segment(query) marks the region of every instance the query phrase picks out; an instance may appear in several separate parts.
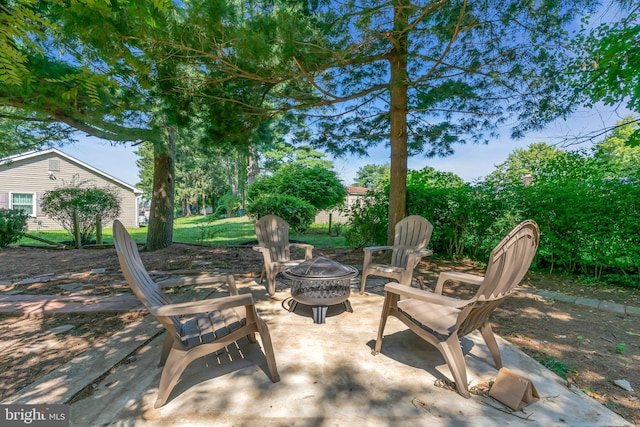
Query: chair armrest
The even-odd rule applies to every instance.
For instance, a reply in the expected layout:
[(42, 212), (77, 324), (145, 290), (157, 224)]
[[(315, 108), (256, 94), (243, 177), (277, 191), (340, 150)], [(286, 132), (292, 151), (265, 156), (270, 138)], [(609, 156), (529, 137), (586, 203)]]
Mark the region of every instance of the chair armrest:
[(192, 301), (181, 303), (177, 303), (151, 307), (148, 311), (155, 316), (174, 316), (200, 314), (224, 309), (234, 307), (246, 306), (254, 304), (251, 294), (244, 294), (220, 298), (208, 299), (200, 301)]
[(300, 248), (305, 250), (305, 260), (308, 260), (312, 258), (312, 251), (314, 247), (314, 246), (310, 244), (296, 243), (290, 243), (289, 246), (291, 247), (295, 247)]
[(469, 300), (461, 300), (438, 294), (431, 291), (415, 288), (400, 284), (400, 283), (391, 282), (385, 285), (385, 292), (411, 298), (430, 303), (448, 306), (450, 307), (459, 308), (466, 306), (469, 302)]
[(392, 250), (393, 248), (393, 246), (373, 246), (369, 247), (365, 247), (362, 249), (366, 252), (367, 251), (373, 252), (373, 251)]
[(215, 275), (217, 276), (195, 277), (190, 277), (172, 278), (158, 282), (157, 283), (160, 289), (178, 287), (182, 287), (219, 282), (225, 281), (229, 289), (230, 295), (239, 295), (235, 283), (235, 279), (233, 275)]
[(412, 252), (412, 254), (421, 257), (429, 256), (433, 255), (433, 250), (425, 249), (421, 249), (423, 250), (417, 250)]
[(439, 274), (438, 280), (434, 292), (438, 294), (442, 294), (444, 283), (449, 280), (455, 280), (470, 284), (479, 285), (483, 282), (484, 276), (473, 275), (468, 273), (459, 272), (453, 271), (447, 271)]

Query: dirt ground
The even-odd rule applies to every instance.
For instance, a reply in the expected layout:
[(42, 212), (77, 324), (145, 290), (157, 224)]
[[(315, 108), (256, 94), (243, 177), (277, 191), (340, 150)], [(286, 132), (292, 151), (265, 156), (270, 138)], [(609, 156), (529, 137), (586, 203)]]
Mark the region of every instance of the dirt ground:
[[(628, 391), (614, 384), (614, 380), (627, 380), (632, 387), (640, 390), (640, 370), (636, 369), (640, 358), (640, 317), (627, 316), (578, 305), (543, 299), (523, 290), (529, 288), (562, 292), (566, 294), (598, 299), (640, 307), (640, 292), (610, 289), (582, 284), (573, 278), (535, 272), (529, 274), (516, 294), (506, 300), (493, 316), (494, 331), (554, 371), (566, 374), (567, 380), (601, 403), (640, 427), (640, 408), (637, 391)], [(0, 401), (56, 368), (141, 316), (135, 313), (118, 314), (95, 314), (47, 315), (42, 318), (0, 315)], [(114, 249), (50, 250), (31, 248), (9, 248), (0, 251), (0, 295), (14, 290), (22, 293), (67, 294), (74, 290), (66, 290), (65, 284), (82, 283), (82, 293), (93, 295), (110, 295), (129, 292), (120, 272)], [(224, 269), (238, 275), (258, 276), (261, 268), (261, 255), (247, 247), (212, 248), (175, 244), (169, 248), (151, 253), (142, 252), (141, 257), (149, 271), (201, 270), (205, 272), (213, 268)], [(421, 277), (427, 287), (433, 287), (439, 271), (455, 268), (464, 271), (482, 273), (482, 269), (467, 261), (453, 262), (430, 258), (422, 261), (415, 276)], [(343, 263), (362, 267), (362, 250), (316, 250), (313, 255), (333, 258)], [(74, 277), (53, 281), (44, 280), (12, 287), (9, 282), (29, 277), (47, 277), (75, 272)], [(53, 328), (65, 325), (74, 329), (61, 332)], [(90, 274), (91, 269), (104, 268), (104, 274)], [(466, 292), (464, 288), (451, 287), (451, 291)]]

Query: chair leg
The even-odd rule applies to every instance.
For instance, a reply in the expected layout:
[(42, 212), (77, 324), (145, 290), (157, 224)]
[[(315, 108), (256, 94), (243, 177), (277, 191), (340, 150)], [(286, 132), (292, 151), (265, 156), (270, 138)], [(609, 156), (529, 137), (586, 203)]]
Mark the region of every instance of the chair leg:
[(502, 368), (501, 356), (499, 348), (490, 324), (491, 323), (487, 322), (481, 327), (479, 329), (490, 352), (493, 358), (496, 368), (498, 369)]
[(277, 271), (273, 270), (269, 270), (271, 271), (267, 271), (266, 275), (267, 281), (267, 290), (269, 295), (271, 296), (275, 295), (276, 281)]
[(443, 356), (453, 376), (459, 394), (466, 398), (470, 398), (470, 394), (468, 390), (466, 370), (466, 367), (461, 345), (457, 334), (453, 334), (444, 342), (439, 343), (437, 347)]
[(360, 295), (362, 295), (364, 292), (366, 284), (366, 281), (368, 274), (363, 272), (362, 274), (361, 283)]
[(162, 372), (160, 381), (158, 395), (153, 408), (158, 408), (164, 405), (182, 373), (191, 361), (191, 358), (188, 357), (188, 352), (174, 348), (172, 348), (168, 356)]
[(268, 328), (265, 322), (261, 319), (257, 317), (256, 322), (261, 341), (264, 347), (264, 351), (267, 361), (271, 381), (275, 383), (280, 381), (280, 377), (277, 368), (275, 356), (273, 349), (273, 346)]
[(168, 356), (173, 344), (173, 338), (169, 333), (168, 331), (165, 331), (165, 338), (163, 344), (160, 361), (158, 366), (164, 366)]
[(252, 333), (247, 335), (247, 338), (250, 343), (255, 343), (257, 342), (256, 338), (256, 334), (254, 333)]
[(373, 356), (379, 354), (381, 348), (384, 330), (386, 326), (387, 318), (388, 318), (393, 298), (397, 298), (397, 296), (387, 292), (385, 296), (378, 332), (374, 350), (372, 352)]

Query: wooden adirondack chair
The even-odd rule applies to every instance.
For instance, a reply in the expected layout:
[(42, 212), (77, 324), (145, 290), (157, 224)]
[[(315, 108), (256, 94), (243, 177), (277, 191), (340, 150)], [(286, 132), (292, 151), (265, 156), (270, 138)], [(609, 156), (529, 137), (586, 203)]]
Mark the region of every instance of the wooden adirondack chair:
[[(388, 316), (393, 316), (398, 318), (420, 337), (436, 347), (444, 358), (454, 378), (457, 390), (463, 397), (470, 397), (468, 386), (464, 356), (459, 339), (476, 330), (480, 331), (498, 370), (502, 367), (500, 352), (489, 321), (490, 315), (520, 282), (528, 270), (539, 246), (539, 230), (535, 221), (527, 220), (515, 227), (492, 251), (484, 277), (454, 271), (440, 273), (434, 292), (413, 288), (391, 282), (385, 286), (385, 299), (375, 348), (372, 353), (377, 355), (381, 350), (383, 334)], [(444, 283), (451, 280), (478, 285), (477, 293), (471, 299), (463, 300), (442, 295)]]
[[(418, 215), (413, 215), (405, 218), (396, 224), (394, 246), (375, 246), (363, 248), (364, 254), (360, 295), (364, 292), (368, 275), (379, 276), (395, 280), (410, 287), (413, 276), (413, 271), (422, 258), (422, 257), (432, 255), (432, 251), (426, 249), (432, 235), (433, 227), (429, 221)], [(379, 251), (392, 251), (390, 264), (372, 263), (372, 254)]]
[[(261, 284), (266, 276), (267, 282), (267, 288), (269, 295), (275, 295), (276, 279), (277, 274), (281, 273), (285, 268), (296, 265), (312, 258), (312, 254), (313, 246), (309, 244), (295, 243), (289, 243), (289, 227), (288, 223), (278, 216), (272, 215), (266, 215), (259, 219), (255, 224), (255, 230), (259, 245), (252, 248), (262, 253), (264, 261), (264, 265), (260, 279)], [(291, 259), (291, 247), (303, 248), (305, 252), (304, 259)]]
[(183, 371), (193, 360), (218, 351), (246, 335), (252, 343), (257, 341), (254, 333), (258, 332), (263, 345), (270, 377), (274, 383), (280, 380), (269, 332), (266, 323), (258, 316), (251, 294), (239, 295), (232, 275), (226, 276), (231, 296), (183, 303), (173, 303), (170, 299), (149, 276), (140, 258), (137, 246), (121, 223), (116, 220), (113, 225), (113, 238), (122, 271), (129, 285), (150, 312), (166, 328), (166, 335), (160, 359), (160, 366), (164, 366), (162, 371), (157, 399), (155, 403), (156, 408), (164, 405)]

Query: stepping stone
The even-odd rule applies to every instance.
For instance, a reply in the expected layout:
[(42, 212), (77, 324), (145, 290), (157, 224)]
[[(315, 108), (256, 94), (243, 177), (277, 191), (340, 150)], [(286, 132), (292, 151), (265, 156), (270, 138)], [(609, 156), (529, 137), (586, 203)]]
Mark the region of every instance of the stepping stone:
[(50, 281), (54, 279), (53, 274), (49, 274), (51, 275), (47, 275), (30, 278), (27, 278), (15, 283), (15, 285), (27, 285), (37, 283), (45, 283)]
[(62, 333), (67, 332), (75, 328), (75, 326), (73, 325), (68, 324), (66, 325), (62, 325), (51, 329), (47, 332), (54, 334), (58, 334)]
[(59, 288), (63, 289), (63, 290), (72, 292), (75, 291), (82, 289), (83, 285), (75, 283), (71, 284), (64, 284), (59, 286)]

